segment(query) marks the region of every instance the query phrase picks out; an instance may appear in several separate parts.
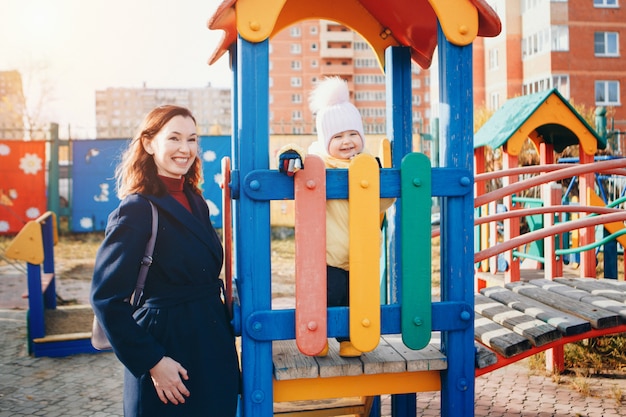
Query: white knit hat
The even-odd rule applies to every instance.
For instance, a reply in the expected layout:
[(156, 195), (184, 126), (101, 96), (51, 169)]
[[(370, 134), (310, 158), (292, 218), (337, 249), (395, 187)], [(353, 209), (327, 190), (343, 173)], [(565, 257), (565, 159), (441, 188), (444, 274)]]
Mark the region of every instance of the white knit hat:
[(362, 118), (358, 110), (349, 100), (349, 89), (346, 81), (338, 77), (328, 77), (318, 83), (312, 92), (309, 101), (310, 108), (316, 117), (316, 125), (319, 145), (320, 144), (327, 153), (331, 138), (336, 134), (350, 130), (355, 130), (360, 134), (362, 142), (365, 139)]

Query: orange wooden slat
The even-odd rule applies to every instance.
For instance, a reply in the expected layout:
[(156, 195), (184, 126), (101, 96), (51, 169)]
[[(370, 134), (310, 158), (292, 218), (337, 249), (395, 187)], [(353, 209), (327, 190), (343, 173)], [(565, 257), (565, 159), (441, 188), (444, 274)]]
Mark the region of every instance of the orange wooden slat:
[(324, 162), (318, 156), (309, 155), (306, 159), (305, 167), (294, 175), (295, 225), (296, 277), (296, 287), (295, 332), (298, 349), (304, 354), (315, 355), (321, 352), (327, 344), (326, 251), (326, 177)]

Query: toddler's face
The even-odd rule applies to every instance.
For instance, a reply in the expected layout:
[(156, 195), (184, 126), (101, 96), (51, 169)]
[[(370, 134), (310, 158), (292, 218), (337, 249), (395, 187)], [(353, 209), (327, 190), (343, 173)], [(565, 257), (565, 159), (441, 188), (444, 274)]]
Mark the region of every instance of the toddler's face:
[(350, 130), (342, 132), (336, 134), (330, 139), (328, 152), (330, 156), (341, 159), (350, 159), (363, 151), (363, 140), (357, 130)]

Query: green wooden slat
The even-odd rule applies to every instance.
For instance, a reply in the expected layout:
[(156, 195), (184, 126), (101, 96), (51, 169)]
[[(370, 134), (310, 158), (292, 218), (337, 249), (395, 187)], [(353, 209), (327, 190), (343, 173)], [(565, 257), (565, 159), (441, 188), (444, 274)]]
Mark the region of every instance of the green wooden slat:
[(412, 349), (421, 349), (429, 345), (432, 328), (431, 305), (431, 175), (430, 159), (425, 155), (420, 153), (409, 153), (403, 159), (401, 165), (401, 185), (402, 231), (401, 236), (402, 252), (402, 300), (401, 319), (402, 339), (406, 346)]

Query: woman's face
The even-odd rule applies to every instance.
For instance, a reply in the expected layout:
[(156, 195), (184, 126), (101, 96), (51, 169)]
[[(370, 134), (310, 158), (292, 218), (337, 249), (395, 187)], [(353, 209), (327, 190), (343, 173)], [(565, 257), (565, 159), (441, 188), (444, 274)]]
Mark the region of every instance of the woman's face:
[(328, 152), (330, 156), (341, 159), (350, 159), (363, 151), (363, 141), (357, 130), (348, 130), (334, 135), (330, 140)]
[(144, 149), (153, 156), (157, 169), (158, 174), (162, 176), (174, 178), (180, 178), (187, 173), (197, 156), (198, 150), (198, 140), (196, 130), (196, 126), (192, 118), (182, 116), (178, 115), (169, 120), (155, 136), (152, 140), (144, 140)]

